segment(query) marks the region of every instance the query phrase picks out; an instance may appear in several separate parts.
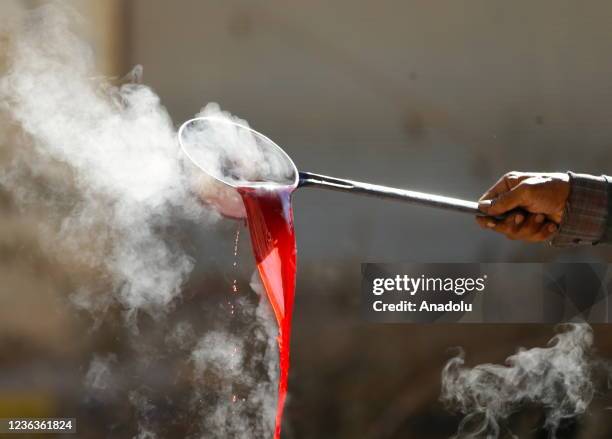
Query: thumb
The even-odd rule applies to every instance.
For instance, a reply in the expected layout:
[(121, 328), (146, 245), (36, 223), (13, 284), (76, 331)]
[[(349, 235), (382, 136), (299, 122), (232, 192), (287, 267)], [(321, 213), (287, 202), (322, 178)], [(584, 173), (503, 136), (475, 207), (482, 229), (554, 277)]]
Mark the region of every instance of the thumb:
[(479, 209), (485, 213), (492, 216), (499, 215), (512, 210), (523, 205), (525, 200), (526, 187), (520, 184), (512, 189), (499, 195), (495, 198), (488, 200), (481, 200), (479, 203)]

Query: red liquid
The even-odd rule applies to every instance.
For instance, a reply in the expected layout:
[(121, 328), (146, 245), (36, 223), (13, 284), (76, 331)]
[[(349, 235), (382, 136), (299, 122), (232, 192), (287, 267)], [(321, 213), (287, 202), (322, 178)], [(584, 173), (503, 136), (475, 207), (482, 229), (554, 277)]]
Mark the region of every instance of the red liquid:
[(247, 221), (258, 270), (278, 323), (279, 331), (278, 340), (280, 363), (280, 371), (277, 410), (274, 439), (280, 439), (282, 415), (286, 397), (290, 357), (290, 345), (291, 325), (295, 288), (296, 264), (296, 245), (291, 204), (291, 191), (286, 189), (253, 189), (241, 188), (239, 191), (243, 199), (247, 214)]

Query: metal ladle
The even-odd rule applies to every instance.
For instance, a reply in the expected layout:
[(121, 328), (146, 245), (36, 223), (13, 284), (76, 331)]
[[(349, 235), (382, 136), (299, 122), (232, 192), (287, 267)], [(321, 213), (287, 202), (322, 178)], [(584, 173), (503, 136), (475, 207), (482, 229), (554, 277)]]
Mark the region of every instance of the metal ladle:
[[(394, 200), (474, 215), (484, 215), (478, 208), (478, 202), (449, 197), (338, 178), (307, 172), (299, 172), (291, 158), (274, 142), (262, 134), (247, 126), (227, 118), (217, 117), (197, 117), (186, 122), (180, 127), (178, 135), (181, 148), (195, 166), (205, 172), (201, 177), (201, 196), (208, 202), (214, 205), (223, 215), (236, 218), (244, 218), (246, 214), (241, 197), (237, 190), (238, 187), (264, 188), (274, 188), (292, 191), (300, 187), (313, 187)], [(231, 168), (233, 163), (244, 162), (240, 148), (242, 142), (248, 142), (251, 148), (248, 152), (259, 161), (267, 162), (284, 171), (281, 176), (265, 177), (265, 169), (262, 178), (242, 179), (238, 178)], [(231, 151), (225, 151), (225, 142), (232, 146)], [(220, 154), (226, 153), (231, 156), (221, 158)]]

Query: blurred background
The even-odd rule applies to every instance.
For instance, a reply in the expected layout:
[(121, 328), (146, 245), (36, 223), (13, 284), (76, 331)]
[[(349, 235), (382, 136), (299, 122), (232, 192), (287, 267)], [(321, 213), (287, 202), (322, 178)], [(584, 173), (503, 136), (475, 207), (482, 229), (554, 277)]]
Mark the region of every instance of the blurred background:
[[(121, 78), (137, 64), (144, 66), (143, 82), (156, 90), (177, 126), (213, 100), (283, 146), (303, 170), (476, 200), (502, 173), (512, 170), (612, 173), (612, 5), (608, 2), (538, 1), (379, 1), (351, 0), (295, 2), (118, 0), (69, 1), (84, 17), (83, 36), (92, 46), (101, 73)], [(469, 364), (501, 362), (519, 347), (543, 346), (555, 331), (550, 325), (379, 325), (362, 323), (359, 314), (360, 262), (471, 262), (610, 261), (612, 247), (563, 249), (509, 242), (478, 228), (471, 217), (312, 189), (300, 191), (293, 197), (299, 257), (289, 397), (284, 426), (285, 438), (448, 438), (455, 432), (459, 418), (439, 404), (440, 374), (453, 346), (464, 346)], [(138, 433), (120, 387), (97, 396), (84, 386), (95, 354), (120, 365), (126, 380), (142, 380), (155, 409), (145, 415), (152, 423), (168, 421), (159, 437), (188, 437), (191, 419), (181, 411), (181, 392), (190, 382), (167, 378), (181, 349), (152, 364), (131, 366), (124, 326), (112, 309), (101, 323), (75, 311), (64, 298), (77, 286), (65, 267), (40, 252), (34, 228), (13, 208), (9, 194), (0, 192), (0, 417), (73, 415), (79, 419), (80, 437), (133, 437)], [(196, 294), (201, 282), (222, 284), (232, 253), (235, 224), (224, 220), (214, 232), (196, 229), (185, 230), (196, 251), (197, 270), (186, 294), (167, 319), (190, 318), (203, 332), (210, 302), (224, 300)], [(560, 438), (610, 438), (612, 430), (608, 407), (612, 401), (603, 389), (586, 415), (562, 428)], [(534, 408), (509, 421), (520, 438), (547, 438), (539, 427), (543, 414)], [(600, 355), (612, 357), (612, 327), (595, 325), (595, 344)], [(0, 15), (7, 17), (45, 2), (7, 0), (0, 3)], [(152, 347), (168, 325), (145, 322), (140, 334)]]

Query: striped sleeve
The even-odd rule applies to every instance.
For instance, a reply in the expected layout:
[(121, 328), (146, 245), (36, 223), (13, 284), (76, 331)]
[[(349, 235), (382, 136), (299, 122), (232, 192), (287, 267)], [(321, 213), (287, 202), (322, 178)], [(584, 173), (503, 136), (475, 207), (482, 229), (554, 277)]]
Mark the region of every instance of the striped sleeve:
[(583, 244), (596, 244), (600, 242), (612, 242), (612, 234), (608, 234), (609, 224), (609, 210), (612, 206), (609, 199), (612, 194), (612, 190), (609, 190), (610, 184), (608, 177), (573, 173), (569, 171), (570, 181), (570, 193), (563, 218), (558, 232), (550, 242), (556, 246), (567, 246)]

